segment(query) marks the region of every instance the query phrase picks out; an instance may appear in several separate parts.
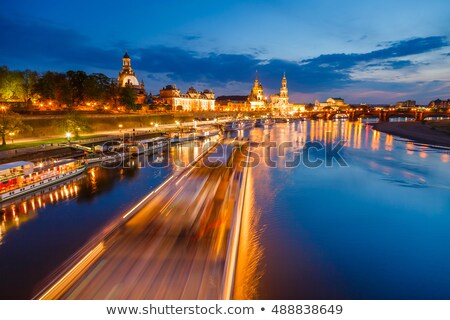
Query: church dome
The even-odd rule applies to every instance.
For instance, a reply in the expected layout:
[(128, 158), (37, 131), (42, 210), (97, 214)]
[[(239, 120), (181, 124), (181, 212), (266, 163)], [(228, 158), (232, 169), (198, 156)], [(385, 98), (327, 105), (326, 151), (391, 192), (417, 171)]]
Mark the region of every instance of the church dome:
[(122, 86), (125, 86), (129, 84), (133, 86), (139, 86), (139, 83), (136, 77), (132, 75), (128, 75), (123, 78)]

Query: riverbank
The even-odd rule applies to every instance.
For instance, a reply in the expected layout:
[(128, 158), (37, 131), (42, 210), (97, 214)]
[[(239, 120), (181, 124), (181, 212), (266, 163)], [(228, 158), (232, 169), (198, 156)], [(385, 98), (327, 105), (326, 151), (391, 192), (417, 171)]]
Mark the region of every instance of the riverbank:
[(446, 147), (450, 147), (450, 135), (449, 130), (450, 126), (450, 122), (447, 121), (443, 122), (434, 122), (430, 121), (425, 123), (419, 122), (386, 122), (376, 123), (372, 125), (373, 129), (386, 133), (398, 136), (406, 139), (413, 140), (414, 142)]

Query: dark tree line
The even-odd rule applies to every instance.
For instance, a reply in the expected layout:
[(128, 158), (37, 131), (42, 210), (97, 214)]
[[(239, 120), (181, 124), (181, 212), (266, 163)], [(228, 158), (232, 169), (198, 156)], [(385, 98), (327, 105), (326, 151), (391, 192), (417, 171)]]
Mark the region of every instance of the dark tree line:
[(113, 107), (120, 105), (124, 106), (130, 109), (136, 109), (135, 103), (136, 94), (132, 88), (120, 88), (116, 82), (105, 75), (101, 73), (96, 73), (88, 74), (83, 71), (68, 71), (64, 73), (49, 71), (42, 73), (29, 70), (21, 71), (11, 71), (5, 66), (0, 66), (0, 101), (5, 101), (20, 102), (24, 107), (29, 108), (34, 103), (50, 101), (60, 107), (66, 107), (74, 110), (77, 106), (93, 103), (100, 107), (107, 105)]

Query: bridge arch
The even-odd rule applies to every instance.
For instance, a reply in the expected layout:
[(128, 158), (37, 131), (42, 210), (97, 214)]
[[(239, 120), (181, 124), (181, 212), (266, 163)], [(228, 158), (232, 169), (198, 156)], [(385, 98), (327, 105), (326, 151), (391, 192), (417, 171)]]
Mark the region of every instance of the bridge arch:
[(407, 118), (411, 120), (411, 121), (416, 120), (417, 120), (417, 116), (415, 113), (405, 112), (397, 112), (393, 113), (388, 113), (386, 116), (386, 121), (391, 121), (395, 118)]
[(432, 119), (435, 118), (444, 118), (439, 120), (449, 120), (450, 118), (450, 112), (434, 112), (432, 113), (425, 113), (423, 116), (423, 120), (437, 120), (439, 119)]

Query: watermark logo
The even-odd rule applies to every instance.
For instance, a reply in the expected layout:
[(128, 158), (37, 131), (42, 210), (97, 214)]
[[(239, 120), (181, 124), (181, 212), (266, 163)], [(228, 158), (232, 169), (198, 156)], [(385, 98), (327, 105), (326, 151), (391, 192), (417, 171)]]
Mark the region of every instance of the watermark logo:
[(309, 141), (301, 145), (297, 142), (288, 141), (280, 142), (273, 141), (257, 142), (238, 140), (224, 143), (216, 143), (209, 141), (197, 146), (180, 144), (169, 150), (166, 146), (148, 153), (133, 153), (128, 150), (118, 149), (110, 149), (99, 152), (95, 156), (101, 166), (109, 168), (122, 168), (145, 167), (161, 168), (174, 167), (180, 168), (193, 167), (203, 167), (210, 168), (225, 167), (229, 168), (238, 165), (242, 167), (246, 166), (252, 168), (262, 165), (271, 168), (294, 168), (301, 166), (308, 168), (331, 167), (335, 166), (344, 167), (349, 166), (344, 157), (344, 141), (331, 142)]

